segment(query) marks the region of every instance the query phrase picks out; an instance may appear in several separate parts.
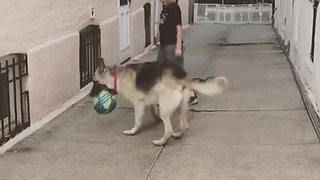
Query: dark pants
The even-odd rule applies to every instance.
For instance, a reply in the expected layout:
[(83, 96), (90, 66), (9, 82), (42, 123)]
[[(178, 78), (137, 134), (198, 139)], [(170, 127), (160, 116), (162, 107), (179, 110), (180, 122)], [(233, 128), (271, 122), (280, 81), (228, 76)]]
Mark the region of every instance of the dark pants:
[[(157, 60), (159, 62), (167, 62), (179, 65), (180, 66), (183, 68), (184, 68), (184, 54), (185, 48), (186, 47), (182, 46), (182, 53), (180, 57), (176, 57), (175, 53), (176, 45), (169, 45), (162, 47), (160, 46), (158, 53)], [(192, 97), (197, 97), (194, 91)]]
[(176, 57), (175, 53), (176, 45), (169, 45), (162, 47), (160, 46), (158, 53), (157, 60), (159, 62), (167, 62), (179, 65), (179, 66), (184, 67), (184, 54), (185, 48), (186, 47), (182, 46), (182, 53), (180, 57)]

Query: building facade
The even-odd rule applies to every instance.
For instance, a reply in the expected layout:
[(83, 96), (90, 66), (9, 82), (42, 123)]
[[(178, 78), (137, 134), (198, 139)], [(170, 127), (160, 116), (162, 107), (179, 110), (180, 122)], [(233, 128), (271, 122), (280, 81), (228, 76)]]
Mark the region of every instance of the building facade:
[(309, 98), (312, 102), (319, 115), (320, 105), (320, 14), (318, 5), (319, 1), (315, 0), (310, 1), (306, 0), (301, 1), (299, 0), (275, 0), (274, 19), (274, 25), (283, 40), (291, 59), (301, 78), (309, 95)]
[[(91, 64), (88, 71), (82, 69), (82, 66), (88, 67), (87, 59), (95, 59), (99, 57), (105, 58), (106, 64), (119, 64), (129, 58), (132, 58), (143, 52), (157, 42), (159, 34), (158, 29), (159, 18), (162, 7), (160, 0), (141, 0), (137, 1), (125, 0), (98, 0), (76, 1), (54, 0), (25, 0), (5, 1), (1, 0), (0, 5), (0, 42), (1, 46), (0, 51), (0, 57), (15, 53), (26, 53), (28, 62), (28, 76), (25, 81), (25, 87), (29, 92), (30, 104), (31, 124), (40, 120), (46, 116), (51, 112), (64, 105), (66, 101), (70, 100), (80, 94), (88, 91), (90, 83), (90, 78), (82, 86), (80, 83), (88, 74), (92, 79), (92, 69), (95, 64)], [(179, 4), (182, 10), (183, 26), (188, 24), (188, 15), (189, 1), (180, 0)], [(82, 62), (81, 58), (86, 60)]]

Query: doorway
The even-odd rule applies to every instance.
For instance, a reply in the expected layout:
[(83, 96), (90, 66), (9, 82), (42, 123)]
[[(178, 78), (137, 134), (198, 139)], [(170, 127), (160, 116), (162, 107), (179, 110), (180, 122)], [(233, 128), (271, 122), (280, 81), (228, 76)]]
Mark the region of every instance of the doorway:
[(151, 5), (150, 3), (146, 3), (144, 6), (144, 14), (145, 30), (145, 47), (148, 47), (151, 43)]

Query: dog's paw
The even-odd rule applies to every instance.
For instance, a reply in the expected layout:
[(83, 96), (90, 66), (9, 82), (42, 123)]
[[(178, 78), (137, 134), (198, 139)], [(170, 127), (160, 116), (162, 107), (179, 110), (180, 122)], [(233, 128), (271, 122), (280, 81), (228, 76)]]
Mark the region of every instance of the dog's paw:
[(172, 132), (172, 137), (177, 138), (181, 138), (182, 136), (182, 131), (178, 131), (173, 133)]
[(123, 134), (128, 136), (132, 136), (136, 134), (136, 131), (130, 130), (127, 130), (123, 131)]
[(166, 144), (166, 141), (161, 139), (159, 140), (155, 140), (153, 141), (154, 145), (158, 146), (162, 146)]

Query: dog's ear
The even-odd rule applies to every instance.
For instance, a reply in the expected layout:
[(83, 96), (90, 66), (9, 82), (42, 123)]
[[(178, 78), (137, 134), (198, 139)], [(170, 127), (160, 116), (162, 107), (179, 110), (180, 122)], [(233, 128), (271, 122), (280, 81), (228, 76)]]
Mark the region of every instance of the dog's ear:
[(104, 59), (102, 58), (100, 58), (98, 62), (98, 69), (99, 73), (105, 72), (107, 67), (106, 66), (104, 62)]

